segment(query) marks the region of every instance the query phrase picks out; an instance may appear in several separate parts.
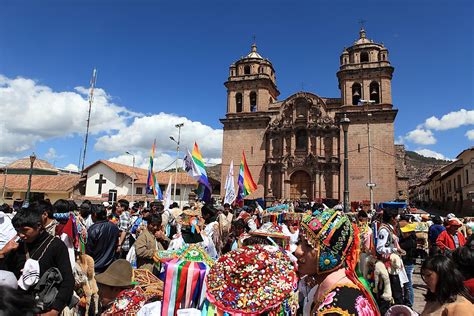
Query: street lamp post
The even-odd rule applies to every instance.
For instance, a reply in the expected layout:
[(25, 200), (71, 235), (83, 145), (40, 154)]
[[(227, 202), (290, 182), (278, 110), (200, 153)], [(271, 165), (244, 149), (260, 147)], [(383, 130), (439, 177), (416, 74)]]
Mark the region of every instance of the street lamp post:
[(350, 122), (350, 120), (345, 113), (343, 118), (341, 118), (340, 123), (342, 127), (344, 136), (344, 198), (343, 204), (344, 210), (344, 212), (348, 212), (349, 208), (349, 188), (348, 167), (348, 139), (347, 135)]
[(372, 115), (369, 111), (369, 105), (376, 102), (373, 100), (360, 100), (360, 101), (363, 105), (367, 105), (367, 127), (368, 149), (368, 154), (369, 176), (369, 183), (366, 185), (369, 187), (370, 201), (370, 211), (372, 211), (374, 202), (373, 188), (375, 187), (375, 183), (373, 183), (372, 177), (372, 173), (371, 152), (371, 147), (370, 126), (370, 118)]
[(31, 180), (32, 178), (33, 166), (36, 159), (34, 152), (30, 156), (30, 168), (28, 182), (27, 194), (26, 195), (25, 202), (29, 203), (30, 201)]
[(2, 198), (2, 203), (5, 203), (5, 198), (6, 184), (7, 180), (8, 166), (9, 165), (5, 164), (4, 175), (3, 183)]
[(132, 206), (134, 203), (134, 194), (135, 190), (134, 188), (135, 170), (135, 155), (131, 154), (129, 151), (125, 152), (125, 153), (132, 156), (132, 162), (133, 170), (131, 175), (132, 177), (132, 191), (131, 198)]
[(180, 131), (182, 126), (183, 128), (184, 124), (185, 123), (178, 123), (180, 124), (176, 124), (175, 127), (178, 128), (178, 138), (177, 142), (171, 135), (169, 138), (177, 144), (176, 155), (175, 174), (175, 180), (174, 187), (173, 200), (175, 203), (176, 199), (177, 185), (178, 165), (179, 152), (180, 140)]

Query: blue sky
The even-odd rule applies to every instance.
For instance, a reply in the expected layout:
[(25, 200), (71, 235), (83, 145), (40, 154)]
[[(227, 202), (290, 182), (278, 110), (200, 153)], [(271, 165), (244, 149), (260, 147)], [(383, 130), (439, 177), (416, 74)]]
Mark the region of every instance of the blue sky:
[(153, 138), (157, 137), (159, 164), (163, 168), (174, 160), (173, 145), (168, 136), (178, 134), (173, 124), (184, 121), (182, 144), (189, 148), (195, 139), (211, 164), (219, 161), (222, 132), (219, 118), (224, 117), (226, 106), (226, 91), (223, 84), (227, 78), (229, 64), (249, 52), (254, 34), (260, 55), (270, 59), (274, 66), (281, 100), (302, 89), (327, 97), (339, 97), (336, 74), (342, 49), (358, 38), (359, 20), (364, 18), (368, 37), (385, 45), (389, 50), (390, 60), (395, 69), (392, 88), (394, 106), (399, 109), (395, 126), (395, 138), (407, 145), (408, 149), (453, 158), (461, 151), (474, 143), (474, 100), (473, 96), (474, 42), (472, 18), (473, 1), (433, 1), (74, 1), (1, 1), (0, 10), (0, 109), (3, 113), (0, 119), (0, 161), (7, 161), (28, 155), (33, 151), (60, 167), (78, 163), (83, 137), (87, 107), (87, 89), (93, 67), (98, 68), (96, 110), (92, 117), (93, 133), (90, 139), (86, 164), (105, 158), (127, 163), (132, 159), (123, 152), (130, 151), (137, 156), (137, 164), (144, 165)]

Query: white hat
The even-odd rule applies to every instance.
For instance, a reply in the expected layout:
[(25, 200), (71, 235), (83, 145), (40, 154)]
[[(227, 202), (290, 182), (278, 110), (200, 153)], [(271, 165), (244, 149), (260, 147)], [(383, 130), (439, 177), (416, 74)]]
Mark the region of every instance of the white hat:
[(11, 288), (16, 289), (18, 288), (18, 284), (17, 280), (15, 276), (12, 272), (4, 270), (0, 270), (0, 286), (3, 286)]
[(110, 206), (109, 202), (103, 202), (102, 205), (107, 208), (108, 207)]
[(25, 263), (22, 274), (18, 280), (18, 286), (25, 291), (29, 289), (29, 288), (37, 283), (39, 279), (40, 271), (39, 263), (37, 260), (29, 259), (25, 262)]
[(455, 214), (452, 213), (448, 213), (450, 214), (447, 214), (446, 218), (449, 220), (453, 218), (456, 218)]

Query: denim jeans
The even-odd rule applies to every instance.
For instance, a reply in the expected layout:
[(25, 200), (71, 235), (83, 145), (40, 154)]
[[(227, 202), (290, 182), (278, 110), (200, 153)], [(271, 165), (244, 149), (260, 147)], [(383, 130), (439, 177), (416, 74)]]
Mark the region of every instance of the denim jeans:
[(405, 293), (408, 292), (408, 297), (405, 297), (405, 304), (411, 306), (409, 307), (413, 306), (414, 302), (414, 298), (413, 281), (412, 283), (413, 278), (414, 264), (410, 265), (405, 265), (405, 270), (408, 278), (408, 282), (404, 285), (407, 289), (409, 291), (404, 291)]

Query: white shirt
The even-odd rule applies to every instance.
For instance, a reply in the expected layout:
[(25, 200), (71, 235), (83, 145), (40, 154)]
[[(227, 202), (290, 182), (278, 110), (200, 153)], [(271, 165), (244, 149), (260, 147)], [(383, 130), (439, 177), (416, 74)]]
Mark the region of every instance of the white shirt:
[(0, 249), (2, 249), (17, 233), (12, 224), (10, 214), (5, 214), (4, 212), (0, 212)]

